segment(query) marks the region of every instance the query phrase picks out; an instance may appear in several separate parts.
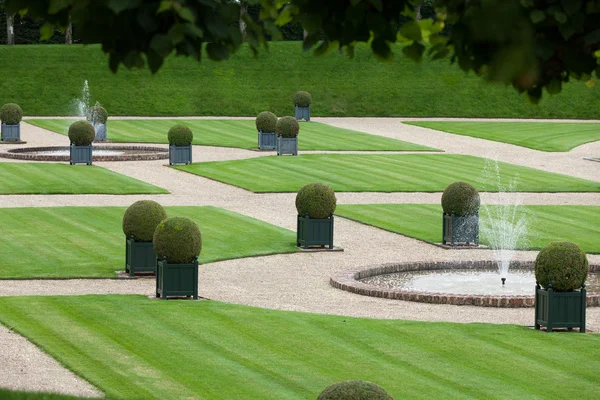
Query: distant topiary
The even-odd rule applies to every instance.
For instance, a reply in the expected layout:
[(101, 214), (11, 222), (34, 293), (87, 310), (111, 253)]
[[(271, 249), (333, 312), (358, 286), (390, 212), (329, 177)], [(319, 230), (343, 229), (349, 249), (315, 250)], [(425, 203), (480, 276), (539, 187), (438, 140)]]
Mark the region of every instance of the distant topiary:
[(311, 94), (305, 91), (298, 91), (293, 95), (293, 99), (294, 105), (301, 107), (307, 107), (311, 104), (312, 100)]
[(193, 140), (193, 134), (189, 127), (185, 125), (181, 124), (176, 124), (169, 130), (168, 135), (168, 140), (170, 145), (181, 146), (187, 146), (191, 144)]
[(360, 380), (350, 380), (331, 385), (318, 395), (317, 400), (393, 400), (393, 398), (381, 387), (371, 382)]
[(328, 218), (334, 211), (336, 207), (336, 198), (334, 190), (330, 186), (319, 183), (311, 183), (302, 187), (298, 192), (296, 198), (296, 207), (299, 215), (303, 217), (307, 215), (311, 218), (316, 219), (321, 219)]
[(77, 146), (86, 146), (90, 145), (93, 141), (95, 137), (95, 130), (93, 126), (87, 121), (80, 120), (82, 121), (77, 121), (71, 124), (68, 131), (68, 136), (71, 142), (72, 143)]
[(157, 257), (161, 260), (166, 257), (168, 263), (177, 264), (184, 264), (193, 262), (196, 257), (200, 254), (202, 245), (201, 233), (196, 223), (190, 219), (185, 217), (172, 217), (164, 220), (158, 225), (154, 233), (153, 242), (153, 247)]
[(264, 111), (259, 114), (256, 119), (256, 126), (257, 130), (262, 132), (267, 133), (275, 132), (277, 123), (277, 117), (273, 112)]
[(152, 242), (154, 233), (159, 223), (167, 218), (166, 212), (160, 204), (151, 200), (142, 200), (134, 203), (125, 211), (122, 224), (124, 234), (128, 238), (133, 236), (136, 241), (145, 242)]
[(280, 117), (277, 122), (276, 127), (276, 131), (277, 135), (281, 135), (282, 137), (291, 138), (297, 137), (299, 132), (299, 125), (295, 118), (290, 116)]
[(99, 105), (95, 105), (88, 110), (87, 115), (87, 120), (92, 123), (103, 124), (105, 124), (107, 120), (108, 116), (108, 114), (105, 108)]
[(554, 242), (549, 244), (540, 251), (535, 261), (535, 275), (537, 283), (547, 289), (551, 283), (553, 290), (560, 291), (568, 291), (581, 288), (585, 282), (588, 272), (589, 265), (585, 252), (580, 249), (576, 244), (569, 242)]
[(20, 106), (14, 103), (8, 103), (3, 105), (0, 109), (0, 119), (4, 124), (9, 125), (16, 125), (20, 123), (23, 116), (23, 112)]
[(447, 187), (443, 193), (441, 202), (444, 213), (449, 214), (453, 213), (459, 216), (465, 216), (477, 214), (480, 204), (480, 198), (477, 189), (468, 183), (459, 181), (451, 184)]

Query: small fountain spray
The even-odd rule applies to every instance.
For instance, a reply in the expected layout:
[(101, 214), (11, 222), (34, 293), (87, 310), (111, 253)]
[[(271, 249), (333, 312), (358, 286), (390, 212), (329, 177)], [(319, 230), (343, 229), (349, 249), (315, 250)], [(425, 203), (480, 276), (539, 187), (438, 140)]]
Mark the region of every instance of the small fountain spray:
[(90, 96), (88, 82), (86, 79), (82, 89), (80, 98), (75, 100), (75, 106), (77, 115), (86, 119), (88, 111), (90, 107), (89, 103), (90, 101)]

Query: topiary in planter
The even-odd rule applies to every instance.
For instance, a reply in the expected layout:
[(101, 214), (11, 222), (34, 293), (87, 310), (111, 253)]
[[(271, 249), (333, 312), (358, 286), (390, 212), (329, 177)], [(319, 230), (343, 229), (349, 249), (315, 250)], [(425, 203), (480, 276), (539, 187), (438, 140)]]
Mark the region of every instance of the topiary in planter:
[(16, 125), (20, 123), (23, 116), (23, 112), (20, 106), (14, 103), (8, 103), (3, 105), (0, 109), (0, 119), (4, 124), (9, 125)]
[(312, 100), (311, 94), (305, 91), (298, 91), (293, 95), (293, 99), (294, 105), (301, 107), (307, 107), (311, 104)]
[(275, 132), (277, 123), (277, 117), (273, 112), (264, 111), (259, 114), (256, 119), (256, 125), (257, 131), (261, 131), (266, 133)]
[(290, 116), (280, 117), (276, 124), (276, 131), (277, 135), (281, 135), (282, 137), (289, 138), (294, 138), (298, 136), (299, 130), (299, 125), (295, 118)]
[(168, 132), (168, 140), (170, 145), (181, 146), (187, 146), (191, 144), (193, 140), (193, 134), (190, 128), (185, 125), (181, 124), (175, 124)]
[(444, 213), (449, 214), (455, 213), (455, 215), (462, 216), (475, 215), (478, 211), (480, 204), (480, 198), (477, 189), (468, 183), (459, 181), (451, 184), (447, 187), (443, 193), (441, 202)]
[(105, 108), (99, 105), (95, 105), (88, 110), (87, 115), (87, 120), (91, 122), (91, 123), (104, 124), (106, 123), (108, 116), (108, 114)]
[(334, 190), (330, 186), (319, 183), (311, 183), (302, 187), (298, 192), (296, 198), (296, 207), (299, 215), (304, 216), (308, 214), (309, 217), (315, 219), (324, 219), (329, 217), (334, 211), (336, 207), (336, 198)]
[(95, 131), (93, 125), (86, 121), (76, 121), (70, 125), (68, 132), (68, 136), (71, 142), (72, 143), (77, 146), (86, 146), (90, 145), (93, 141), (95, 136)]
[(158, 224), (167, 218), (167, 214), (163, 207), (157, 202), (150, 200), (142, 200), (134, 203), (125, 211), (122, 224), (124, 234), (129, 239), (132, 235), (136, 241), (145, 242), (152, 242), (154, 233)]
[(196, 257), (200, 254), (202, 244), (201, 233), (196, 223), (189, 218), (181, 217), (172, 217), (164, 220), (158, 225), (154, 233), (153, 242), (154, 250), (160, 261), (166, 257), (167, 262), (171, 264), (184, 264), (193, 262)]
[(578, 245), (570, 242), (554, 242), (549, 244), (540, 251), (535, 261), (535, 274), (536, 280), (543, 288), (547, 289), (551, 283), (554, 291), (569, 291), (581, 288), (584, 284), (587, 277), (589, 267), (587, 258), (585, 252), (580, 249)]
[(393, 398), (381, 387), (371, 382), (360, 380), (350, 380), (331, 385), (318, 395), (317, 400), (393, 400)]

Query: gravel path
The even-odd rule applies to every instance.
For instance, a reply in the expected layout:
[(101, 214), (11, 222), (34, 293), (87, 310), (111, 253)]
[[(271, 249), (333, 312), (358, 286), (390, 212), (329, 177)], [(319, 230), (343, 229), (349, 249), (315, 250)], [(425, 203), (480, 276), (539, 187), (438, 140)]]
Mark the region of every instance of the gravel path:
[[(396, 301), (360, 296), (334, 289), (328, 285), (329, 276), (345, 269), (386, 262), (434, 260), (444, 261), (493, 258), (489, 250), (448, 250), (341, 218), (336, 218), (336, 245), (345, 248), (344, 252), (301, 253), (232, 260), (203, 265), (200, 270), (200, 292), (203, 297), (228, 302), (277, 309), (374, 318), (393, 318), (428, 321), (483, 322), (533, 325), (533, 309), (503, 309), (440, 305)], [(168, 168), (164, 160), (141, 162), (108, 162), (95, 164), (167, 189), (171, 194), (147, 196), (71, 195), (0, 196), (0, 207), (59, 206), (126, 206), (140, 199), (154, 199), (165, 205), (215, 205), (293, 230), (295, 226), (294, 194), (254, 194), (242, 189)], [(444, 133), (402, 124), (403, 119), (387, 118), (313, 118), (317, 121), (442, 149), (449, 153), (494, 156), (498, 160), (594, 180), (600, 182), (600, 163), (584, 161), (583, 156), (600, 156), (600, 141), (581, 146), (568, 153), (546, 153), (511, 145)], [(79, 395), (94, 395), (93, 388), (60, 366), (50, 372), (43, 369), (45, 355), (28, 341), (6, 329), (0, 329), (0, 356), (9, 361), (2, 366), (12, 373), (0, 373), (0, 386), (33, 390), (48, 390)], [(0, 280), (0, 296), (39, 295), (69, 295), (115, 293), (137, 293), (152, 296), (154, 287), (153, 279), (119, 280)], [(339, 193), (338, 204), (384, 203), (439, 203), (440, 193)], [(551, 194), (523, 193), (512, 195), (521, 199), (524, 204), (567, 204), (600, 205), (600, 193)], [(247, 150), (195, 146), (194, 161), (230, 160), (271, 155)], [(24, 123), (21, 136), (28, 142), (25, 146), (68, 145), (68, 138)], [(588, 309), (588, 328), (600, 332), (600, 308)], [(533, 261), (537, 252), (517, 252), (516, 259)], [(497, 195), (485, 193), (481, 197), (484, 203), (497, 203)], [(27, 354), (30, 365), (18, 360), (19, 354)], [(600, 263), (600, 255), (589, 255), (590, 262)], [(38, 381), (28, 380), (27, 375), (38, 376)], [(7, 149), (9, 145), (0, 145), (0, 152)], [(0, 162), (16, 162), (0, 158)]]

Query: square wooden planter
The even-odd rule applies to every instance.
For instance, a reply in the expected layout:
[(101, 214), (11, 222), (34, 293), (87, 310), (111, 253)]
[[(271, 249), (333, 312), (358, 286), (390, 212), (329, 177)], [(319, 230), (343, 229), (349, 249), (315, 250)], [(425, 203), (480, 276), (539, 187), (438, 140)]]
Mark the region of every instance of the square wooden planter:
[(298, 137), (290, 138), (283, 137), (279, 135), (276, 141), (276, 147), (277, 155), (298, 155)]
[(479, 245), (479, 219), (478, 214), (467, 216), (458, 216), (454, 214), (450, 214), (443, 213), (443, 238), (442, 243), (454, 246), (457, 244), (464, 244)]
[(20, 141), (20, 123), (15, 125), (8, 125), (2, 122), (1, 127), (1, 135), (2, 141)]
[(92, 145), (84, 146), (77, 146), (71, 143), (70, 148), (70, 165), (79, 164), (83, 164), (92, 165)]
[(129, 276), (134, 276), (135, 273), (156, 273), (156, 256), (153, 249), (153, 242), (143, 242), (137, 241), (132, 237), (127, 239), (126, 240), (126, 267), (125, 269)]
[(567, 328), (570, 330), (575, 327), (578, 327), (581, 333), (585, 333), (586, 315), (586, 290), (584, 286), (581, 289), (568, 292), (556, 292), (551, 287), (544, 289), (538, 284), (535, 291), (535, 329), (540, 329), (540, 326), (545, 326), (548, 333), (552, 332), (553, 328)]
[(298, 215), (297, 220), (297, 246), (302, 247), (306, 249), (310, 246), (318, 246), (323, 247), (328, 246), (329, 249), (333, 249), (334, 216), (333, 215), (325, 219), (312, 219), (308, 216), (302, 216)]
[(258, 146), (259, 150), (274, 150), (276, 147), (276, 133), (274, 132), (262, 132), (262, 130), (259, 130), (258, 135)]
[(196, 257), (193, 263), (185, 264), (169, 264), (166, 259), (160, 260), (156, 258), (156, 296), (165, 299), (172, 296), (181, 297), (191, 297), (198, 299), (198, 261)]
[(301, 120), (310, 121), (310, 105), (307, 107), (301, 107), (295, 104), (294, 109), (294, 115), (296, 120)]
[(187, 146), (181, 146), (169, 145), (169, 165), (188, 164), (192, 164), (192, 146), (191, 144)]

